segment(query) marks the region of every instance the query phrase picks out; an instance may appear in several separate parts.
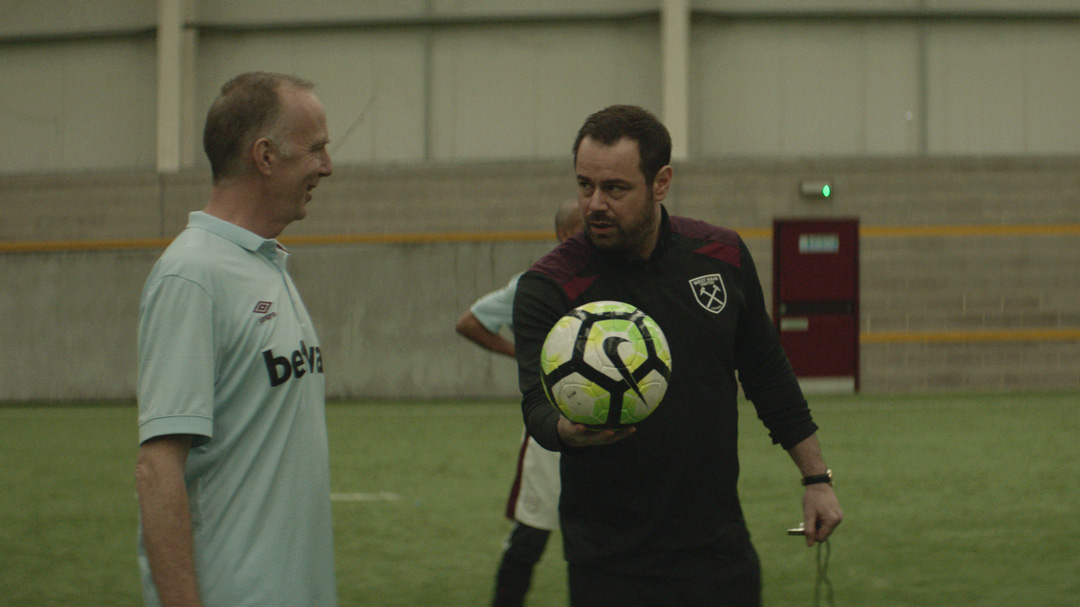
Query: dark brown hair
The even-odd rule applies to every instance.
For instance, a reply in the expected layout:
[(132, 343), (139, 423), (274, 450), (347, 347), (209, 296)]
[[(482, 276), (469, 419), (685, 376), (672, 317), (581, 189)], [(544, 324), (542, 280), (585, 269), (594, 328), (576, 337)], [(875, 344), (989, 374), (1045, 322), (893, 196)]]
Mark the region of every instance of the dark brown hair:
[(606, 146), (613, 145), (625, 137), (638, 142), (640, 156), (640, 168), (648, 184), (652, 183), (660, 169), (670, 163), (672, 145), (670, 135), (665, 126), (651, 113), (641, 107), (629, 105), (612, 105), (589, 116), (578, 132), (573, 149), (575, 163), (581, 142), (587, 136)]

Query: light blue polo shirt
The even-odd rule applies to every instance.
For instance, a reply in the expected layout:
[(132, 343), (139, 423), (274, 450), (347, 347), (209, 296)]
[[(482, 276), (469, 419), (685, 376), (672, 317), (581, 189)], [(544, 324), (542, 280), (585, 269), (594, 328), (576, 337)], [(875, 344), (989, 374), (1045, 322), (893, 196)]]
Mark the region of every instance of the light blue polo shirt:
[(512, 327), (512, 309), (518, 281), (523, 273), (519, 273), (512, 277), (508, 284), (502, 288), (487, 294), (478, 299), (470, 308), (471, 312), (484, 327), (493, 333), (498, 333), (502, 327)]
[[(139, 325), (139, 441), (170, 434), (193, 434), (195, 438), (184, 473), (192, 515), (197, 577), (205, 606), (336, 606), (323, 364), (318, 339), (285, 265), (289, 254), (278, 243), (202, 212), (191, 213), (187, 227), (165, 251), (150, 273), (142, 294)], [(140, 537), (139, 555), (146, 605), (159, 605)]]

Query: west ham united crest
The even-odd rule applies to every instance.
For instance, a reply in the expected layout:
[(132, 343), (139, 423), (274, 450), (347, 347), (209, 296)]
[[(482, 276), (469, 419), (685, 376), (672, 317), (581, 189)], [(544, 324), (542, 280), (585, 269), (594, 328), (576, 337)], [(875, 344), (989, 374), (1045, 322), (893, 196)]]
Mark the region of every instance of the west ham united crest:
[(697, 301), (705, 309), (715, 314), (721, 312), (725, 307), (727, 300), (727, 294), (720, 274), (711, 274), (694, 278), (689, 281)]

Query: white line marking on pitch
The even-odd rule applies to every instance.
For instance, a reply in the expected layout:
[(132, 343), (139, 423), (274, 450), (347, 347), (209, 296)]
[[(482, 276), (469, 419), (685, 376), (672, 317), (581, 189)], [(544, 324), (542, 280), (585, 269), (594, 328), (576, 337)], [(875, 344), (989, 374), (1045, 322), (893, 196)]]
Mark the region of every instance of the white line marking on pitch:
[(331, 493), (330, 497), (332, 501), (349, 502), (378, 501), (396, 501), (400, 499), (399, 495), (395, 493), (385, 492), (377, 493)]

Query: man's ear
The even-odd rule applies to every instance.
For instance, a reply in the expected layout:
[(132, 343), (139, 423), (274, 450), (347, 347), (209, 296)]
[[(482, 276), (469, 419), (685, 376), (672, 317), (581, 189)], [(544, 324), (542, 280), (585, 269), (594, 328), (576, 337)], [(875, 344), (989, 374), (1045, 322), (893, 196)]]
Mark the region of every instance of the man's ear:
[(656, 201), (663, 201), (667, 194), (673, 177), (673, 168), (669, 165), (664, 165), (658, 172), (653, 181), (653, 196)]
[(251, 153), (252, 160), (257, 171), (264, 175), (269, 176), (278, 159), (277, 147), (268, 138), (259, 138), (252, 144)]

